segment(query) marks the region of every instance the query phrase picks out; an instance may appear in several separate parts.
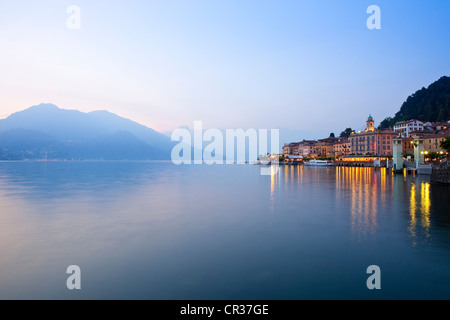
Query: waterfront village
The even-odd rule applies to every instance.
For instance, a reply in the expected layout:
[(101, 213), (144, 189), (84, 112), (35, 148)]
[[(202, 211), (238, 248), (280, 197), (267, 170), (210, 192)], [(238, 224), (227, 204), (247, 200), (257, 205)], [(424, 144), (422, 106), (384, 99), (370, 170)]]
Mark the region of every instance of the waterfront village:
[(332, 134), (327, 138), (316, 140), (305, 140), (298, 142), (287, 143), (283, 146), (282, 153), (279, 157), (280, 164), (307, 164), (319, 160), (338, 166), (387, 167), (399, 172), (405, 169), (419, 172), (422, 168), (424, 173), (431, 173), (431, 163), (447, 163), (448, 153), (441, 146), (441, 142), (450, 135), (450, 122), (426, 122), (414, 119), (398, 122), (392, 128), (382, 129), (376, 129), (373, 117), (369, 114), (364, 131), (358, 132), (346, 130), (337, 138)]

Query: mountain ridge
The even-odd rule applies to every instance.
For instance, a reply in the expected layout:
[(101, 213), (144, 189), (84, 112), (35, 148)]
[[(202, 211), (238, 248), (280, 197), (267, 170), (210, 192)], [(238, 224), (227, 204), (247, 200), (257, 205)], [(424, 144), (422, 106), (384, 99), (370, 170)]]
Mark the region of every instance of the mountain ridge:
[[(148, 127), (105, 110), (99, 110), (86, 113), (76, 110), (70, 110), (62, 109), (53, 104), (46, 103), (32, 106), (24, 110), (12, 114), (5, 119), (0, 120), (0, 159), (40, 159), (44, 157), (48, 158), (49, 154), (54, 158), (61, 159), (72, 159), (135, 160), (170, 160), (170, 153), (173, 146), (170, 138)], [(38, 151), (31, 143), (33, 139), (31, 132), (37, 135), (45, 135), (49, 138), (46, 145), (41, 145)], [(11, 152), (11, 142), (16, 139), (15, 152)]]

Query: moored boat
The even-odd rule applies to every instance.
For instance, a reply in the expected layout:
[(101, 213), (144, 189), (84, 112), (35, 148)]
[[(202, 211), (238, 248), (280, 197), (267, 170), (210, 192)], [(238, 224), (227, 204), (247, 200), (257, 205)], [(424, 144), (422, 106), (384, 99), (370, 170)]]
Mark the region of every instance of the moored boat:
[(326, 160), (311, 160), (304, 163), (307, 166), (332, 166), (334, 165), (332, 161)]
[(264, 165), (270, 165), (271, 163), (271, 158), (269, 157), (260, 157), (258, 160), (259, 164)]

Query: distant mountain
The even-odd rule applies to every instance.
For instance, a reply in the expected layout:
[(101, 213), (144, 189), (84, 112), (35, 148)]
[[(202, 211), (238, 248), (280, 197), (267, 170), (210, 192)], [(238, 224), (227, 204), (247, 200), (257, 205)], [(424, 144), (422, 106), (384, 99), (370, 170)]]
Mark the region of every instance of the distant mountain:
[(450, 77), (443, 76), (437, 81), (433, 83), (427, 88), (423, 88), (408, 97), (394, 117), (389, 117), (382, 121), (379, 127), (380, 129), (384, 128), (391, 127), (397, 122), (406, 120), (415, 119), (425, 121), (438, 122), (450, 120)]
[(168, 136), (163, 135), (152, 129), (106, 111), (97, 111), (86, 113), (74, 110), (65, 110), (51, 104), (41, 104), (13, 114), (4, 120), (0, 120), (0, 159), (16, 160), (21, 159), (79, 159), (130, 160), (169, 159), (173, 144)]
[(0, 159), (3, 160), (39, 159), (52, 158), (63, 158), (60, 142), (50, 136), (35, 130), (16, 129), (12, 129), (4, 132), (0, 132)]

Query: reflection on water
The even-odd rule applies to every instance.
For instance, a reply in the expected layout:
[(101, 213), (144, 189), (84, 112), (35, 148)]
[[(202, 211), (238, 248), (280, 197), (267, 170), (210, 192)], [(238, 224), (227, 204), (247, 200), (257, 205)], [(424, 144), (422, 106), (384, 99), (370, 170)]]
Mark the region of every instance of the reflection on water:
[[(416, 192), (416, 184), (411, 182), (410, 197), (410, 215), (411, 219), (409, 229), (411, 236), (413, 245), (416, 245), (419, 240), (423, 242), (428, 242), (430, 235), (430, 209), (431, 205), (430, 192), (430, 184), (427, 182), (420, 182), (420, 192)], [(420, 215), (420, 236), (417, 231), (418, 225), (418, 220), (416, 215)], [(419, 197), (420, 202), (416, 201)]]
[[(271, 211), (275, 210), (274, 205), (275, 194), (280, 183), (279, 178), (284, 181), (284, 191), (300, 186), (303, 182), (311, 186), (317, 183), (323, 183), (330, 179), (330, 173), (334, 172), (335, 196), (337, 202), (348, 201), (350, 205), (350, 211), (351, 231), (359, 236), (368, 235), (375, 235), (377, 230), (378, 211), (392, 213), (393, 207), (399, 206), (409, 210), (409, 223), (408, 230), (411, 236), (413, 245), (417, 245), (417, 241), (424, 243), (429, 240), (431, 223), (431, 187), (428, 176), (412, 176), (405, 173), (401, 175), (395, 175), (384, 167), (379, 169), (358, 167), (314, 168), (299, 166), (285, 166), (282, 170), (282, 178), (275, 175), (271, 176), (270, 192), (271, 196)], [(441, 195), (448, 199), (447, 187), (435, 186), (435, 196)], [(401, 199), (403, 190), (409, 193), (409, 203), (402, 203)], [(398, 193), (397, 198), (394, 192), (396, 182)], [(323, 193), (324, 199), (327, 194)]]
[(431, 204), (430, 197), (430, 185), (431, 184), (422, 182), (421, 185), (421, 218), (423, 227), (427, 230), (426, 234), (428, 234), (428, 230), (430, 226), (430, 208)]
[(351, 212), (351, 224), (353, 233), (358, 231), (359, 235), (366, 234), (375, 234), (377, 226), (377, 216), (379, 207), (387, 207), (387, 199), (386, 195), (388, 190), (392, 189), (393, 183), (392, 177), (388, 176), (385, 167), (376, 172), (373, 168), (347, 167), (336, 167), (336, 193), (338, 197), (346, 192), (350, 192)]
[[(384, 169), (345, 167), (318, 168), (299, 166), (272, 167), (271, 176), (260, 176), (260, 166), (178, 166), (161, 162), (68, 162), (54, 163), (0, 163), (0, 298), (28, 298), (237, 299), (284, 299), (371, 298), (374, 294), (366, 289), (364, 276), (367, 265), (376, 264), (389, 271), (384, 279), (385, 286), (378, 297), (391, 298), (450, 298), (450, 208), (448, 187), (431, 185), (426, 176), (394, 175)], [(79, 264), (83, 272), (83, 291), (76, 296), (65, 288), (65, 268), (71, 264)]]
[[(416, 187), (414, 183), (412, 183), (411, 186), (410, 206), (410, 211), (411, 221), (409, 229), (411, 234), (412, 238), (415, 239), (416, 237), (416, 223), (417, 225), (416, 214), (417, 207), (416, 198)], [(416, 243), (414, 239), (413, 241), (414, 246)]]

